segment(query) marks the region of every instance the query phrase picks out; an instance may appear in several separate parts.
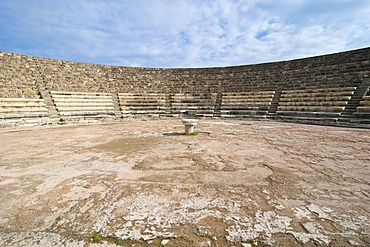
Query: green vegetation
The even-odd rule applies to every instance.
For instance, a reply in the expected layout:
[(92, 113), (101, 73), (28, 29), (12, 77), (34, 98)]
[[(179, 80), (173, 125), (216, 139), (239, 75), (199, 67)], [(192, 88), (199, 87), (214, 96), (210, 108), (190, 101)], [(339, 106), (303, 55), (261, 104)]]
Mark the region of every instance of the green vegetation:
[(187, 135), (194, 136), (196, 136), (200, 134), (210, 135), (210, 132), (204, 132), (198, 131), (200, 132), (197, 131), (195, 131)]
[(96, 233), (93, 237), (93, 239), (92, 237), (93, 242), (98, 243), (102, 241), (102, 236), (98, 233)]
[(99, 243), (103, 241), (103, 240), (109, 242), (109, 243), (113, 243), (119, 246), (123, 246), (124, 242), (122, 239), (115, 237), (107, 236), (109, 237), (103, 237), (101, 234), (97, 233), (94, 236), (93, 234), (92, 241), (95, 243)]

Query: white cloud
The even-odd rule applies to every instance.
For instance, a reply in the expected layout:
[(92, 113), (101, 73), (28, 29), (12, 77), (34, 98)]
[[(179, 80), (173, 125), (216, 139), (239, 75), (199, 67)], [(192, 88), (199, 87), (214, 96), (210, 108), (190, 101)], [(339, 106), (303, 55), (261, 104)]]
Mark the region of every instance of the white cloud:
[(12, 51), (24, 54), (87, 62), (131, 66), (160, 67), (196, 67), (219, 66), (247, 64), (283, 60), (335, 52), (369, 46), (370, 40), (369, 22), (370, 2), (350, 0), (301, 0), (297, 1), (279, 0), (216, 0), (212, 1), (184, 0), (155, 0), (137, 1), (133, 0), (109, 1), (70, 0), (46, 1), (37, 0), (29, 1), (0, 1), (0, 32), (8, 37), (0, 39), (0, 50)]

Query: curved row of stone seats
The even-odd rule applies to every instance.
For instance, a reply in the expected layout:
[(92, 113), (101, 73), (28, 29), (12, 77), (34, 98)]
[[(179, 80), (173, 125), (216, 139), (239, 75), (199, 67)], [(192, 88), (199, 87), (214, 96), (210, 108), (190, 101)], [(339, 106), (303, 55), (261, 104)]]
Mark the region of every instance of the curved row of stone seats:
[(146, 116), (155, 117), (164, 116), (166, 113), (166, 94), (158, 94), (152, 93), (148, 94), (132, 93), (118, 93), (119, 106), (121, 110), (123, 117), (136, 116), (141, 116), (145, 115)]
[(221, 117), (228, 117), (226, 118), (235, 117), (246, 117), (265, 118), (271, 105), (272, 101), (274, 97), (275, 91), (259, 91), (255, 92), (228, 92), (222, 93), (221, 113)]
[(370, 123), (370, 88), (368, 88), (367, 91), (366, 95), (362, 97), (362, 99), (359, 104), (360, 105), (356, 108), (356, 112), (354, 114), (355, 118), (357, 118), (353, 120), (357, 122)]
[(113, 101), (111, 93), (89, 92), (69, 92), (51, 91), (51, 96), (54, 104), (62, 121), (70, 121), (91, 120), (114, 119), (115, 117)]
[(213, 117), (215, 112), (215, 105), (217, 97), (217, 93), (175, 93), (171, 98), (171, 115), (175, 117), (182, 116), (187, 117), (185, 116), (202, 117)]
[(45, 104), (43, 99), (14, 98), (0, 98), (0, 125), (34, 125), (46, 123), (50, 121), (48, 110)]
[(285, 119), (310, 120), (330, 120), (337, 121), (344, 109), (354, 93), (357, 87), (343, 87), (341, 88), (309, 89), (303, 90), (287, 90), (282, 92), (278, 107), (276, 112), (278, 117)]

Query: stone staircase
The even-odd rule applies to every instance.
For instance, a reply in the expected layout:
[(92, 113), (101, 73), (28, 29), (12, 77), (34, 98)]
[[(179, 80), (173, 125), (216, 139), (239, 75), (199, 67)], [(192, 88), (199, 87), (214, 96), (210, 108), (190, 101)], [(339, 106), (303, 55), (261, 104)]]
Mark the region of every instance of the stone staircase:
[(123, 118), (122, 111), (121, 107), (120, 106), (119, 97), (117, 93), (111, 93), (113, 102), (113, 106), (114, 110), (115, 119), (121, 119)]
[(356, 109), (359, 105), (361, 101), (368, 91), (370, 86), (370, 82), (366, 81), (367, 82), (364, 81), (357, 87), (353, 95), (347, 104), (339, 119), (340, 122), (344, 122), (357, 121), (353, 119), (357, 118), (356, 117), (354, 113), (356, 112)]
[(62, 120), (61, 119), (55, 105), (51, 96), (50, 91), (46, 90), (40, 90), (41, 97), (42, 97), (45, 103), (49, 113), (51, 123), (58, 123)]
[(362, 98), (360, 102), (358, 107), (356, 108), (356, 112), (353, 113), (353, 117), (351, 120), (352, 123), (361, 123), (370, 124), (370, 86), (368, 86), (366, 92), (366, 93)]
[(280, 102), (280, 98), (282, 93), (282, 91), (281, 89), (277, 89), (275, 92), (275, 93), (270, 106), (268, 112), (268, 117), (275, 117), (279, 102)]
[(219, 89), (218, 89), (216, 98), (215, 102), (214, 113), (214, 117), (219, 117), (221, 116), (221, 112), (222, 98), (222, 90), (220, 86)]

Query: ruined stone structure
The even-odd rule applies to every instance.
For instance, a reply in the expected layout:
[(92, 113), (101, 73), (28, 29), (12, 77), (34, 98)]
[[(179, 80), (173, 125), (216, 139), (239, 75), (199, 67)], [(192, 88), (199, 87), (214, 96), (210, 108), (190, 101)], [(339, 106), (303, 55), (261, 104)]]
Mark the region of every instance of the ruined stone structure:
[[(30, 123), (38, 123), (50, 121), (56, 122), (83, 119), (120, 118), (128, 116), (179, 116), (216, 117), (255, 117), (313, 121), (319, 120), (370, 123), (369, 91), (370, 81), (370, 47), (346, 52), (295, 60), (262, 64), (216, 68), (189, 68), (177, 69), (143, 68), (97, 65), (33, 57), (4, 52), (0, 52), (0, 120), (1, 124), (28, 123), (23, 119), (33, 119)], [(44, 101), (35, 103), (35, 98)], [(49, 113), (45, 115), (45, 105)]]

